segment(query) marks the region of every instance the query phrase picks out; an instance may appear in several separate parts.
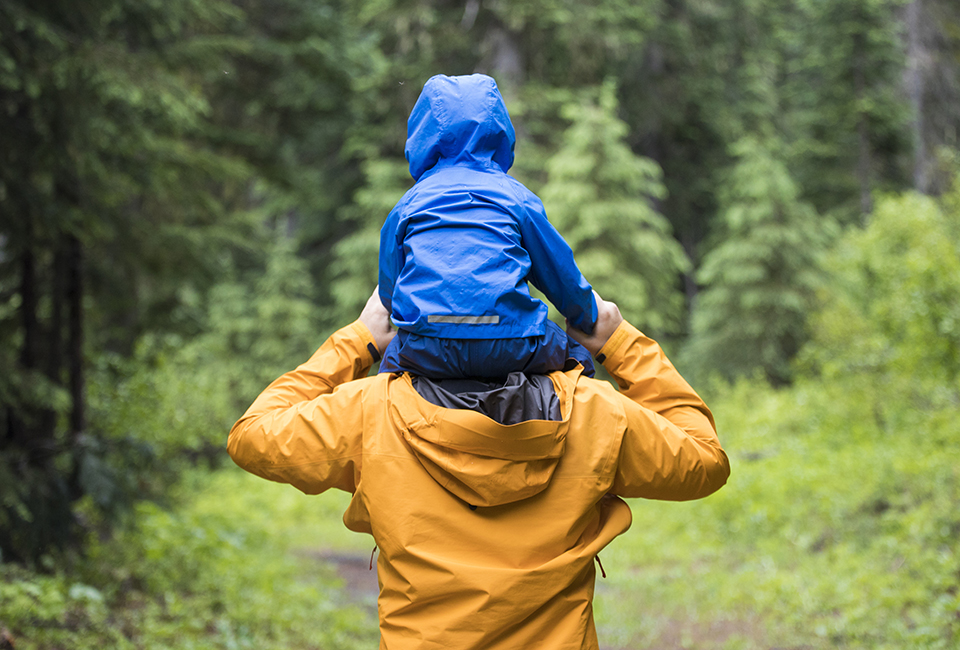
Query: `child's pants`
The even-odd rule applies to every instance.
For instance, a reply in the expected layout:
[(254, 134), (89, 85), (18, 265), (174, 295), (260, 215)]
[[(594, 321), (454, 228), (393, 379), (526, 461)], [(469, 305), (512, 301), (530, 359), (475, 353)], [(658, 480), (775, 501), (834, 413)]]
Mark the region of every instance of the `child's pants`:
[(570, 369), (578, 362), (584, 367), (584, 376), (593, 377), (595, 373), (593, 361), (589, 352), (567, 334), (559, 325), (547, 320), (545, 334), (538, 337), (503, 339), (446, 339), (421, 336), (400, 330), (384, 352), (379, 369), (380, 373), (405, 371), (435, 379), (458, 378), (505, 378), (509, 373), (519, 371), (529, 374), (546, 374), (553, 371)]

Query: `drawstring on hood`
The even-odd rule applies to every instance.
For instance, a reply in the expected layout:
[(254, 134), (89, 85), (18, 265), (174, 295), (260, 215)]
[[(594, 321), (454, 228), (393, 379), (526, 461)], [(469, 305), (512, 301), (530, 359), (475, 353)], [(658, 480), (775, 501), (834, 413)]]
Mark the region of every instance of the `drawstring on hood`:
[(427, 171), (442, 161), (489, 166), (494, 163), (504, 172), (508, 171), (514, 160), (515, 132), (503, 99), (494, 80), (486, 75), (474, 74), (465, 76), (436, 75), (427, 81), (408, 119), (408, 136), (404, 150), (411, 175), (416, 182)]
[(600, 558), (599, 554), (594, 557), (594, 558), (601, 572), (601, 576), (605, 579), (607, 577), (601, 561)]

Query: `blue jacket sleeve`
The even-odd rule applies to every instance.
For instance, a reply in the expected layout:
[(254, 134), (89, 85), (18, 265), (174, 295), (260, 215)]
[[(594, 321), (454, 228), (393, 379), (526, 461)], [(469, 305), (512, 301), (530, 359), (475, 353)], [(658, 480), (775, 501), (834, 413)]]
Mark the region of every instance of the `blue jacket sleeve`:
[(378, 291), (381, 301), (385, 309), (392, 314), (392, 297), (395, 285), (402, 267), (403, 261), (402, 242), (398, 241), (398, 229), (400, 221), (400, 205), (399, 202), (390, 213), (381, 229), (379, 251)]
[(591, 285), (586, 280), (576, 264), (571, 248), (548, 220), (541, 201), (531, 194), (524, 201), (525, 214), (519, 221), (522, 243), (530, 256), (532, 265), (529, 281), (546, 296), (571, 324), (588, 334), (592, 333), (597, 317), (597, 308)]

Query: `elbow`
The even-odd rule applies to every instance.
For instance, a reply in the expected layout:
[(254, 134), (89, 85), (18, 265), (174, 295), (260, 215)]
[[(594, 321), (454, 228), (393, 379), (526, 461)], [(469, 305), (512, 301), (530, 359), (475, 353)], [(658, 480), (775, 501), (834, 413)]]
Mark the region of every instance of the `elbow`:
[(228, 435), (227, 442), (227, 451), (232, 460), (240, 467), (245, 468), (244, 459), (244, 445), (245, 435), (250, 423), (250, 418), (242, 418), (233, 425)]
[(704, 498), (711, 495), (716, 492), (726, 484), (730, 474), (730, 467), (729, 460), (725, 452), (718, 447), (713, 457), (708, 459), (704, 459), (702, 467), (703, 477), (698, 490), (689, 498), (694, 499)]

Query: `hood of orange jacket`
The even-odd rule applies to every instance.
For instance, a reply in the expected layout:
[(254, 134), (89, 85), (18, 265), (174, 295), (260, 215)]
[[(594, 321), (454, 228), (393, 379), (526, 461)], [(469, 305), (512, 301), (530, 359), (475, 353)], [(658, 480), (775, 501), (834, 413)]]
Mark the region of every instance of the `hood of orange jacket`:
[[(472, 506), (488, 507), (503, 505), (528, 498), (541, 492), (548, 486), (564, 450), (569, 421), (570, 387), (582, 370), (579, 366), (567, 373), (568, 381), (554, 383), (564, 416), (560, 421), (536, 420), (507, 425), (494, 423), (487, 415), (474, 411), (439, 408), (422, 399), (399, 399), (391, 402), (391, 418), (428, 474), (445, 489)], [(528, 383), (528, 390), (537, 389)]]

